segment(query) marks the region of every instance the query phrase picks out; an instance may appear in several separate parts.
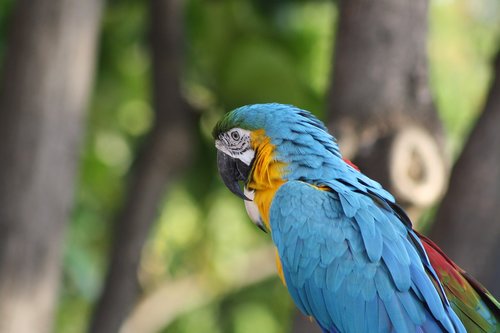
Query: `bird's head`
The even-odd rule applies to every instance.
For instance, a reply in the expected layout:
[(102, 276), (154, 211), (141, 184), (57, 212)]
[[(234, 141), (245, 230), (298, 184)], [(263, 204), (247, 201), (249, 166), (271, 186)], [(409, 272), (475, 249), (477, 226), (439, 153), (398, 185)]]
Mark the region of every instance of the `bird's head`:
[(310, 113), (290, 105), (272, 103), (270, 104), (259, 104), (244, 106), (227, 113), (214, 127), (213, 134), (217, 151), (217, 159), (218, 169), (223, 181), (230, 191), (245, 200), (249, 200), (240, 187), (240, 181), (247, 185), (257, 164), (261, 168), (265, 159), (271, 159), (283, 166), (282, 175), (288, 179), (305, 179), (314, 181), (329, 160), (341, 157), (334, 139), (327, 131), (323, 123)]

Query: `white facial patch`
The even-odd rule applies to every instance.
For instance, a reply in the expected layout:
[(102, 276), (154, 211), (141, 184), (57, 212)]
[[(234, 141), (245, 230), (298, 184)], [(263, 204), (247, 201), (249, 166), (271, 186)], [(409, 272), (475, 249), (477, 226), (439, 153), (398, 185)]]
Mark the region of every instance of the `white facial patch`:
[(238, 158), (244, 163), (247, 165), (250, 165), (255, 155), (255, 154), (254, 150), (250, 148), (251, 149), (249, 149), (237, 157)]
[(259, 211), (257, 205), (253, 202), (254, 196), (254, 191), (250, 191), (245, 186), (244, 191), (244, 195), (252, 201), (248, 201), (246, 200), (244, 201), (246, 210), (249, 217), (252, 221), (253, 223), (257, 225), (261, 225), (262, 224)]
[(233, 157), (231, 153), (227, 147), (223, 144), (221, 140), (217, 139), (215, 141), (215, 147), (222, 152), (232, 157)]
[(250, 165), (255, 155), (255, 153), (250, 144), (250, 138), (251, 132), (240, 128), (233, 128), (227, 132), (223, 133), (219, 138), (215, 140), (215, 145), (217, 149), (226, 154), (234, 158), (238, 159), (247, 165)]

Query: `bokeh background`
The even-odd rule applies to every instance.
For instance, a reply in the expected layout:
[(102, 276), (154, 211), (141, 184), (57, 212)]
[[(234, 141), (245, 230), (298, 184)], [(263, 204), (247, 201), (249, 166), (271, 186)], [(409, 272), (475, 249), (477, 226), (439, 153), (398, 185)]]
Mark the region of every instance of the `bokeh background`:
[[(290, 103), (309, 110), (328, 123), (349, 158), (396, 193), (420, 229), (431, 234), (458, 264), (479, 278), (498, 298), (500, 289), (500, 85), (495, 79), (500, 73), (500, 62), (493, 63), (500, 46), (500, 3), (495, 0), (418, 0), (342, 1), (256, 0), (108, 0), (1, 0), (0, 11), (0, 332), (181, 332), (243, 333), (314, 332), (311, 324), (300, 316), (275, 273), (273, 252), (269, 236), (259, 231), (248, 219), (241, 201), (224, 188), (216, 172), (211, 128), (224, 112), (245, 104), (264, 102)], [(408, 163), (395, 174), (408, 179), (415, 192), (405, 193), (393, 174), (394, 158)], [(412, 156), (401, 155), (397, 142)]]

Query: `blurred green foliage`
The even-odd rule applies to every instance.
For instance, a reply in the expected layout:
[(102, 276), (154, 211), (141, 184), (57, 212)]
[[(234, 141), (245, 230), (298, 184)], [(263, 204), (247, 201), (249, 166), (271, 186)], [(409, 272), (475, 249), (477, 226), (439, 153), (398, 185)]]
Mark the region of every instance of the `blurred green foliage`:
[(468, 134), (484, 102), (491, 77), (490, 61), (499, 48), (500, 4), (497, 0), (487, 0), (479, 2), (472, 0), (432, 0), (430, 8), (430, 17), (429, 56), (431, 84), (436, 105), (447, 131), (450, 146), (454, 154), (458, 153)]
[[(6, 47), (6, 40), (7, 30), (10, 20), (12, 9), (14, 4), (14, 0), (2, 0), (0, 3), (0, 59), (3, 59)], [(0, 65), (0, 69), (4, 66)], [(0, 62), (1, 65), (4, 62)]]
[[(223, 112), (243, 104), (274, 101), (293, 104), (311, 110), (321, 117), (324, 109), (338, 12), (334, 1), (301, 1), (185, 0), (183, 93), (190, 104), (200, 111), (197, 154), (194, 165), (170, 187), (158, 219), (143, 254), (140, 280), (145, 291), (152, 292), (164, 281), (194, 274), (219, 281), (231, 279), (234, 261), (245, 257), (247, 252), (271, 241), (248, 221), (241, 202), (222, 187), (215, 172), (215, 153), (209, 131)], [(99, 58), (93, 96), (87, 121), (87, 132), (81, 157), (80, 176), (73, 212), (68, 231), (56, 332), (84, 332), (103, 280), (112, 236), (113, 216), (120, 207), (126, 180), (135, 155), (153, 121), (151, 101), (151, 65), (149, 55), (147, 2), (136, 0), (108, 1), (102, 27)], [(456, 154), (483, 104), (491, 75), (489, 64), (499, 42), (500, 6), (496, 0), (483, 0), (480, 5), (475, 0), (433, 0), (430, 7), (429, 54), (431, 83), (437, 107), (446, 127), (450, 145)], [(208, 332), (267, 333), (288, 331), (294, 307), (280, 281), (274, 278), (229, 295), (180, 317), (162, 332), (169, 333)], [(13, 1), (0, 1), (0, 58), (4, 56), (6, 28)]]

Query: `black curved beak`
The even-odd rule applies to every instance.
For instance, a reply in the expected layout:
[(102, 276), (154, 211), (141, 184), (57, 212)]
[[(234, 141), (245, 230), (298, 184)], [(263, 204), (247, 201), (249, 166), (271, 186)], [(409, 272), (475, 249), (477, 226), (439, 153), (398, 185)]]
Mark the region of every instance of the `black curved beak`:
[(240, 187), (239, 181), (246, 181), (250, 172), (251, 166), (246, 164), (241, 161), (230, 156), (224, 153), (217, 149), (217, 164), (219, 173), (224, 183), (229, 190), (236, 195), (245, 200), (250, 201), (252, 199), (247, 198), (244, 193)]

